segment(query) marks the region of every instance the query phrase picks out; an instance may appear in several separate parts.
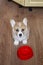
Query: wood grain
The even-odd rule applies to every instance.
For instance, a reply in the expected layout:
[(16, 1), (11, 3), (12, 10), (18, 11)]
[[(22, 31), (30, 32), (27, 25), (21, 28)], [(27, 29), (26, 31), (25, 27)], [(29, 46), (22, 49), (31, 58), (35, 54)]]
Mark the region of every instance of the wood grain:
[[(43, 65), (43, 9), (39, 8), (33, 8), (33, 11), (31, 12), (28, 11), (28, 8), (19, 8), (18, 5), (12, 2), (9, 2), (5, 0), (0, 0), (0, 65)], [(16, 19), (14, 20), (18, 22), (20, 21), (25, 17), (29, 18), (28, 19), (28, 26), (30, 26), (30, 37), (28, 41), (28, 42), (27, 46), (28, 44), (33, 50), (34, 56), (29, 60), (25, 61), (21, 61), (17, 56), (17, 50), (22, 44), (23, 46), (22, 42), (19, 46), (15, 46), (13, 43), (12, 33), (12, 29), (9, 22), (10, 22), (11, 17), (12, 18)]]

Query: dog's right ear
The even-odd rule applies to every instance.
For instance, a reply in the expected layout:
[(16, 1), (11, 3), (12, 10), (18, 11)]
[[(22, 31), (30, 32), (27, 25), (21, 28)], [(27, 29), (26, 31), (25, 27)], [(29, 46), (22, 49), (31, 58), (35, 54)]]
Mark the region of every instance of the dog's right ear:
[(27, 18), (25, 18), (24, 17), (23, 22), (27, 27)]
[(12, 20), (11, 18), (10, 23), (12, 27), (13, 28), (15, 24), (15, 20), (13, 18)]

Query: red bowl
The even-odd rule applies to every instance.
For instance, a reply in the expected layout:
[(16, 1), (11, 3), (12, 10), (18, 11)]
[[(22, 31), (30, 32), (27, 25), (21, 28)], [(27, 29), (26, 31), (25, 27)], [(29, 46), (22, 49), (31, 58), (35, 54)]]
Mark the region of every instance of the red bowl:
[(32, 48), (28, 46), (22, 46), (18, 48), (17, 53), (18, 58), (22, 60), (27, 60), (31, 58), (32, 58), (33, 54)]

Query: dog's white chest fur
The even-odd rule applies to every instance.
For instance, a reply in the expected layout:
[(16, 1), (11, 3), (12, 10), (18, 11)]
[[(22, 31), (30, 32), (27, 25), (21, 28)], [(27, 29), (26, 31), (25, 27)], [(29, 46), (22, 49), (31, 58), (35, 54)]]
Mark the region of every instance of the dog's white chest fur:
[[(14, 40), (14, 44), (17, 45), (21, 42), (24, 44), (27, 44), (27, 40), (29, 37), (29, 31), (27, 27), (27, 19), (25, 17), (23, 20), (23, 23), (19, 22), (18, 24), (20, 25), (16, 25), (16, 22), (12, 19), (10, 22), (10, 23), (12, 27), (12, 35)], [(15, 27), (14, 28), (14, 26), (15, 26)]]

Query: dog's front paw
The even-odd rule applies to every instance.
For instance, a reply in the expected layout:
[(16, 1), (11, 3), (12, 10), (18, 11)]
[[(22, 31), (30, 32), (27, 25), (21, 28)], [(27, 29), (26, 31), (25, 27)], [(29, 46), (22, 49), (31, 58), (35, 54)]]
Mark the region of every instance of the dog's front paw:
[(23, 40), (23, 44), (27, 44), (27, 40)]
[(14, 43), (14, 45), (19, 45), (19, 41), (15, 40)]

